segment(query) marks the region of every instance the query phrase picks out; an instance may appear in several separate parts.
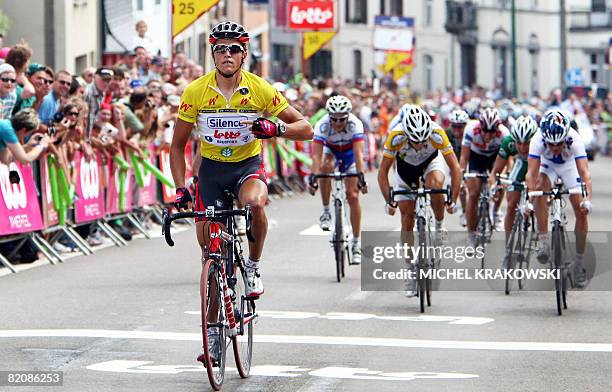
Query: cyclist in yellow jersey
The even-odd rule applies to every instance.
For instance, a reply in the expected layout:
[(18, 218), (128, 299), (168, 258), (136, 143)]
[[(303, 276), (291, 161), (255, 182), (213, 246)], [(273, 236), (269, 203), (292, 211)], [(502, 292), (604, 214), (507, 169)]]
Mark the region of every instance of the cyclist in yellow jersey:
[[(385, 209), (387, 214), (394, 215), (398, 205), (401, 213), (401, 236), (404, 243), (414, 243), (411, 235), (415, 221), (415, 196), (409, 195), (397, 195), (398, 203), (391, 201), (389, 193), (389, 173), (392, 167), (395, 167), (393, 175), (394, 189), (415, 189), (419, 187), (420, 177), (425, 177), (425, 187), (432, 189), (439, 189), (444, 187), (443, 159), (449, 167), (451, 174), (451, 204), (447, 206), (447, 212), (453, 213), (460, 188), (461, 180), (461, 173), (459, 164), (445, 131), (437, 124), (433, 122), (425, 111), (416, 105), (405, 105), (401, 108), (404, 111), (401, 124), (389, 133), (385, 142), (383, 157), (378, 174), (379, 187), (386, 202)], [(431, 203), (435, 218), (435, 246), (444, 244), (446, 231), (443, 226), (444, 212), (444, 200), (442, 194), (431, 195)], [(409, 279), (406, 283), (406, 296), (411, 297), (416, 295), (414, 280)], [(409, 267), (414, 269), (414, 263)]]
[[(262, 147), (261, 139), (280, 137), (296, 140), (310, 140), (313, 135), (312, 127), (297, 110), (290, 106), (284, 97), (265, 80), (241, 68), (247, 55), (248, 32), (241, 25), (231, 22), (223, 22), (212, 28), (209, 38), (215, 69), (190, 83), (183, 93), (171, 148), (170, 158), (172, 173), (177, 188), (176, 205), (180, 210), (192, 208), (191, 196), (185, 186), (184, 148), (195, 125), (201, 141), (202, 161), (200, 165), (195, 202), (195, 210), (202, 210), (222, 199), (224, 190), (233, 191), (242, 205), (250, 204), (253, 211), (253, 234), (255, 241), (249, 243), (249, 256), (246, 266), (247, 277), (246, 294), (250, 297), (259, 297), (264, 291), (259, 272), (260, 260), (267, 231), (267, 220), (264, 209), (268, 196), (267, 185), (260, 154)], [(198, 241), (206, 258), (205, 222), (198, 222), (196, 226)], [(281, 120), (278, 124), (264, 118), (264, 114), (274, 116)]]

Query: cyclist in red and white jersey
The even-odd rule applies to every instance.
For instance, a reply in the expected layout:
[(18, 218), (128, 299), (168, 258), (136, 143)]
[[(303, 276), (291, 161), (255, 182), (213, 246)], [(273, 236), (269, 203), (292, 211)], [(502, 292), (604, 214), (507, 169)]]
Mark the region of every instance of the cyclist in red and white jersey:
[[(466, 127), (463, 138), (460, 161), (460, 166), (463, 172), (478, 173), (489, 173), (492, 169), (503, 138), (509, 135), (509, 131), (501, 122), (499, 111), (495, 108), (489, 108), (482, 110), (478, 121), (471, 121)], [(477, 206), (481, 185), (480, 179), (472, 178), (465, 181), (468, 192), (467, 209), (466, 213), (468, 232), (468, 247), (475, 247), (476, 243), (475, 231), (477, 224)], [(504, 198), (500, 196), (500, 202)]]

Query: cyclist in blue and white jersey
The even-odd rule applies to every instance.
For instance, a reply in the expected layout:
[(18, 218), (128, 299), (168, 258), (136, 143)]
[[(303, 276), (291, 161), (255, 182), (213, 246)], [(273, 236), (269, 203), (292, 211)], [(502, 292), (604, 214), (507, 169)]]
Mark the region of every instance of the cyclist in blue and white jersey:
[[(588, 216), (592, 211), (592, 185), (585, 146), (578, 132), (571, 127), (569, 118), (562, 110), (553, 109), (545, 113), (540, 124), (541, 132), (535, 135), (530, 142), (528, 161), (528, 170), (526, 178), (528, 189), (550, 191), (556, 180), (561, 178), (565, 189), (571, 189), (586, 184), (587, 195), (584, 197), (580, 195), (570, 195), (569, 199), (575, 214), (576, 252), (574, 268), (574, 275), (577, 286), (583, 288), (588, 282), (583, 262), (588, 228)], [(547, 263), (550, 253), (550, 240), (548, 234), (548, 205), (545, 197), (536, 197), (534, 203), (539, 235), (537, 259), (542, 263)]]
[[(326, 104), (327, 114), (316, 123), (314, 133), (312, 173), (332, 173), (338, 164), (341, 173), (364, 173), (364, 151), (365, 147), (363, 122), (351, 113), (352, 105), (348, 97), (338, 95), (329, 98)], [(352, 251), (352, 264), (360, 264), (361, 260), (360, 228), (361, 222), (361, 208), (359, 200), (359, 179), (355, 177), (345, 178), (346, 199), (350, 207), (350, 219), (353, 232)], [(331, 191), (331, 179), (327, 178), (319, 179), (323, 209), (320, 219), (320, 225), (323, 230), (330, 230), (331, 222), (331, 215), (329, 206)], [(316, 192), (317, 184), (311, 180), (309, 185), (311, 193)], [(367, 193), (367, 186), (362, 186), (361, 191)]]

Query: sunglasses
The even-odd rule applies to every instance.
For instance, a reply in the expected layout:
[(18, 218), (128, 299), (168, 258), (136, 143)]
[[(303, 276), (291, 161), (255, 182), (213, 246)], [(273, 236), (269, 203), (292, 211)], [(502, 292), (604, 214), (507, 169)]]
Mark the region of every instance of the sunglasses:
[(218, 44), (214, 46), (213, 47), (213, 53), (224, 53), (228, 50), (231, 55), (241, 53), (245, 50), (242, 46), (243, 45), (236, 44), (232, 44), (228, 45), (224, 44)]
[(65, 115), (68, 116), (78, 116), (79, 114), (79, 112), (69, 112)]
[(9, 82), (14, 84), (15, 82), (16, 84), (16, 79), (12, 78), (1, 78), (2, 82), (9, 83)]
[(45, 84), (50, 85), (54, 82), (52, 79), (48, 79), (42, 78), (41, 77), (40, 82)]
[(451, 128), (459, 129), (465, 127), (465, 124), (451, 124)]
[(564, 141), (557, 143), (552, 143), (546, 142), (547, 145), (551, 147), (559, 147), (561, 146), (566, 142)]
[(62, 85), (65, 86), (70, 86), (71, 84), (71, 82), (66, 81), (62, 81), (58, 80), (57, 82)]
[(338, 117), (340, 118), (334, 117), (330, 117), (330, 120), (333, 122), (342, 122), (347, 120), (348, 118), (348, 116), (344, 117)]

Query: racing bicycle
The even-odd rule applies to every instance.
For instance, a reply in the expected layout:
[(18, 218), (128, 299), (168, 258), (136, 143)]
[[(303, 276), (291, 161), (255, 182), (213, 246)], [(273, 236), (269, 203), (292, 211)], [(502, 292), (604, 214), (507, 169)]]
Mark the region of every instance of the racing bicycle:
[(359, 188), (362, 189), (365, 185), (365, 181), (363, 173), (342, 173), (337, 171), (333, 173), (328, 173), (314, 174), (311, 178), (312, 183), (320, 178), (329, 178), (334, 179), (334, 189), (332, 194), (332, 198), (334, 207), (334, 228), (331, 243), (333, 248), (336, 262), (336, 277), (338, 283), (345, 275), (345, 267), (347, 263), (351, 264), (352, 257), (350, 240), (352, 231), (348, 214), (347, 202), (345, 196), (344, 178), (358, 177), (359, 181)]
[(416, 272), (417, 295), (419, 299), (421, 313), (425, 312), (425, 303), (431, 307), (432, 274), (427, 271), (436, 269), (436, 264), (435, 251), (433, 256), (429, 254), (428, 247), (433, 246), (434, 242), (432, 237), (433, 217), (429, 195), (434, 194), (442, 194), (446, 195), (446, 204), (451, 201), (450, 187), (443, 189), (429, 189), (425, 188), (411, 189), (404, 189), (394, 190), (392, 187), (389, 192), (391, 202), (393, 207), (397, 207), (397, 201), (395, 201), (395, 196), (400, 195), (411, 195), (416, 196), (416, 203), (415, 207), (416, 215), (416, 224), (418, 239), (418, 245), (420, 249), (418, 253), (418, 258), (415, 264)]
[[(492, 197), (488, 182), (489, 175), (486, 173), (464, 173), (464, 179), (477, 178), (481, 180), (481, 187), (477, 209), (476, 248), (480, 247), (484, 250), (486, 246), (486, 244), (490, 242), (493, 230), (493, 221), (490, 213), (491, 197)], [(481, 259), (481, 269), (484, 269), (485, 258), (484, 251)]]
[[(222, 209), (211, 206), (204, 211), (180, 212), (169, 215), (166, 208), (163, 213), (163, 223), (162, 232), (169, 246), (174, 246), (170, 229), (171, 223), (177, 219), (194, 218), (206, 219), (209, 223), (207, 236), (209, 240), (208, 255), (203, 265), (200, 283), (201, 307), (201, 322), (203, 346), (203, 353), (197, 358), (206, 368), (209, 381), (214, 390), (220, 390), (225, 377), (226, 351), (230, 343), (233, 348), (235, 363), (240, 377), (247, 378), (251, 368), (254, 323), (257, 317), (254, 299), (245, 296), (246, 282), (245, 262), (242, 249), (241, 238), (237, 233), (235, 217), (244, 215), (246, 222), (246, 233), (249, 240), (253, 240), (251, 229), (252, 223), (252, 210), (248, 204), (242, 209)], [(208, 334), (209, 328), (218, 328), (220, 345), (214, 356), (210, 352)], [(233, 206), (234, 198), (230, 192), (226, 191), (225, 203), (215, 203), (215, 205)]]
[(567, 218), (564, 210), (566, 205), (563, 196), (570, 195), (579, 195), (586, 196), (586, 190), (584, 182), (581, 186), (569, 189), (564, 189), (561, 181), (557, 180), (551, 191), (531, 191), (528, 193), (529, 197), (535, 197), (548, 196), (550, 204), (550, 213), (552, 225), (552, 232), (550, 249), (552, 253), (549, 259), (549, 267), (555, 271), (555, 286), (557, 310), (558, 315), (562, 315), (563, 309), (567, 309), (567, 291), (568, 287), (571, 283), (571, 274), (569, 266), (564, 260), (564, 253), (568, 242), (565, 227), (567, 223)]
[[(530, 264), (531, 257), (536, 248), (537, 240), (537, 231), (535, 225), (535, 219), (534, 212), (528, 208), (529, 203), (528, 199), (527, 188), (525, 182), (519, 182), (498, 176), (498, 182), (504, 185), (512, 186), (521, 190), (520, 199), (515, 211), (515, 215), (511, 231), (505, 246), (505, 257), (506, 263), (505, 267), (507, 270), (520, 269), (528, 269)], [(505, 286), (505, 294), (509, 295), (512, 289), (512, 279), (507, 275)], [(523, 278), (518, 279), (518, 289), (523, 290), (524, 285)]]

